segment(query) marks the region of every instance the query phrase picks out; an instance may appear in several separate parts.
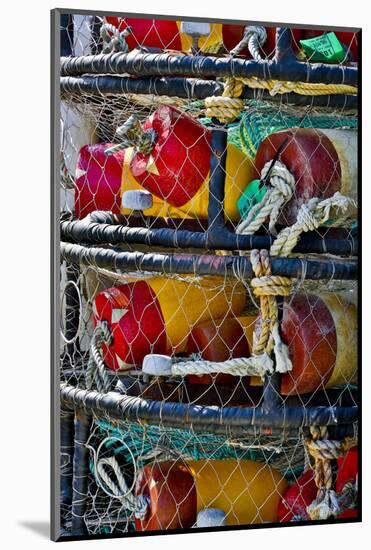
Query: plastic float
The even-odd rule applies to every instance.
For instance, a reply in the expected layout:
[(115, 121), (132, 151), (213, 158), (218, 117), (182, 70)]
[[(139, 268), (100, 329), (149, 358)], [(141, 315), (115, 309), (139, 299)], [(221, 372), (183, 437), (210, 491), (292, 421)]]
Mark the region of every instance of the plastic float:
[[(281, 375), (281, 394), (286, 395), (304, 394), (312, 392), (320, 388), (329, 388), (357, 382), (357, 359), (355, 353), (357, 329), (357, 307), (345, 295), (337, 294), (323, 294), (319, 295), (309, 294), (297, 294), (284, 301), (282, 318), (280, 329), (282, 340), (288, 345), (290, 357), (293, 367), (291, 371)], [(259, 317), (256, 324), (259, 331)]]
[[(106, 17), (107, 23), (114, 25), (120, 32), (124, 31), (127, 27), (131, 27), (131, 32), (125, 39), (130, 50), (142, 47), (186, 51), (190, 50), (193, 44), (192, 36), (180, 21), (170, 20), (162, 20), (138, 18), (132, 18)], [(206, 50), (222, 42), (222, 24), (210, 24), (206, 23), (207, 29), (202, 28), (199, 34), (198, 45), (199, 49)], [(200, 22), (195, 24), (200, 26)]]
[[(83, 148), (80, 153), (76, 182), (75, 207), (76, 217), (80, 218), (95, 210), (109, 210), (115, 213), (120, 212), (120, 195), (128, 191), (145, 189), (153, 194), (153, 207), (144, 210), (144, 215), (179, 218), (196, 218), (207, 219), (211, 146), (211, 132), (191, 117), (170, 106), (161, 106), (142, 125), (144, 133), (154, 131), (155, 137), (152, 150), (146, 155), (133, 146), (106, 156), (106, 152), (113, 144), (102, 144)], [(227, 218), (234, 221), (239, 219), (237, 202), (248, 182), (257, 175), (252, 161), (232, 144), (228, 144), (227, 151), (225, 193), (225, 210)], [(127, 215), (131, 213), (130, 209), (121, 206), (121, 213)]]
[(280, 500), (287, 486), (286, 482), (280, 473), (266, 465), (251, 461), (221, 460), (199, 460), (201, 461), (174, 462), (161, 462), (146, 466), (139, 472), (136, 487), (136, 494), (146, 496), (150, 502), (144, 519), (136, 519), (136, 528), (140, 531), (150, 531), (193, 527), (196, 523), (198, 513), (205, 509), (212, 508), (222, 510), (227, 525), (243, 525), (277, 521), (277, 511)]
[(293, 128), (269, 135), (259, 146), (255, 160), (256, 169), (261, 172), (266, 163), (273, 160), (278, 150), (283, 147), (278, 158), (295, 178), (295, 191), (293, 196), (283, 209), (279, 221), (284, 226), (293, 224), (296, 220), (299, 207), (313, 197), (326, 198), (331, 196), (338, 191), (355, 199), (357, 195), (357, 132), (350, 130), (325, 130), (302, 128)]
[(239, 315), (244, 308), (246, 297), (243, 285), (223, 285), (224, 279), (203, 279), (201, 283), (195, 284), (168, 278), (152, 277), (143, 280), (129, 280), (127, 284), (106, 289), (97, 295), (94, 302), (93, 313), (94, 325), (99, 321), (106, 321), (112, 333), (113, 341), (111, 346), (103, 346), (104, 359), (108, 368), (115, 370), (126, 370), (140, 365), (145, 355), (152, 353), (179, 353), (185, 351), (190, 327), (213, 318), (229, 315)]
[[(313, 470), (309, 469), (298, 478), (297, 482), (289, 486), (285, 492), (278, 508), (278, 518), (280, 522), (303, 521), (310, 519), (307, 513), (307, 508), (315, 499), (317, 495), (317, 488), (315, 483)], [(358, 474), (358, 452), (356, 447), (352, 447), (346, 454), (337, 460), (337, 474), (335, 488), (338, 498), (341, 494), (346, 484), (355, 482)], [(358, 517), (358, 510), (355, 508), (350, 508), (345, 510), (337, 516), (337, 519), (354, 518)]]
[[(188, 354), (199, 354), (204, 360), (217, 362), (239, 357), (247, 357), (251, 354), (253, 329), (256, 317), (250, 316), (245, 317), (218, 319), (199, 324), (193, 329), (189, 336), (187, 347)], [(209, 384), (215, 382), (218, 384), (235, 384), (237, 379), (233, 376), (223, 374), (219, 374), (215, 376), (203, 375), (192, 375), (188, 377), (189, 382), (195, 384)], [(246, 377), (247, 381), (250, 377)]]

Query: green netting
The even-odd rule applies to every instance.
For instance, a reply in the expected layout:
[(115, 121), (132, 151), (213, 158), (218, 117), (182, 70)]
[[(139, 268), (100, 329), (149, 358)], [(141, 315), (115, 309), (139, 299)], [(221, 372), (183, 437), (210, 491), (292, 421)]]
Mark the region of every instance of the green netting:
[(130, 450), (139, 467), (161, 458), (166, 459), (186, 459), (191, 460), (214, 459), (237, 459), (252, 460), (264, 463), (268, 463), (283, 474), (289, 479), (301, 473), (304, 467), (304, 449), (300, 438), (283, 439), (281, 435), (276, 438), (259, 436), (259, 438), (251, 437), (234, 439), (209, 433), (197, 433), (192, 430), (123, 421), (115, 424), (100, 420), (95, 420), (96, 431), (103, 437), (119, 438), (123, 441), (123, 445), (119, 445), (116, 438), (106, 444), (106, 451), (110, 450), (115, 456), (119, 455), (121, 460), (125, 463), (130, 463), (132, 459)]

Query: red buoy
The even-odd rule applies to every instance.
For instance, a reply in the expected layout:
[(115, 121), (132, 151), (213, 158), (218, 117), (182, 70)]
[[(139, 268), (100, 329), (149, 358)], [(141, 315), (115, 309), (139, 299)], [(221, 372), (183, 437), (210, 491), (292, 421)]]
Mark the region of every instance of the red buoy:
[(190, 325), (204, 322), (216, 317), (240, 314), (245, 305), (246, 295), (243, 285), (225, 286), (220, 290), (221, 279), (215, 278), (211, 281), (206, 278), (198, 285), (169, 278), (149, 277), (143, 280), (129, 280), (128, 283), (107, 289), (97, 294), (94, 304), (93, 313), (94, 322), (106, 321), (112, 333), (112, 342), (110, 346), (103, 346), (104, 360), (108, 368), (115, 370), (123, 370), (141, 366), (142, 361), (147, 354), (173, 354), (185, 351), (190, 328)]
[(309, 519), (306, 508), (315, 500), (317, 493), (317, 488), (314, 479), (313, 469), (309, 469), (299, 477), (296, 483), (288, 487), (283, 496), (278, 508), (278, 521), (284, 523), (292, 521), (304, 521)]
[[(358, 474), (358, 451), (357, 447), (353, 447), (347, 451), (345, 455), (339, 458), (337, 462), (338, 468), (336, 482), (336, 489), (337, 493), (341, 493), (345, 485), (349, 482), (353, 483), (356, 481)], [(338, 519), (353, 518), (358, 518), (358, 508), (350, 508), (338, 516)]]
[(292, 129), (277, 132), (268, 136), (259, 146), (255, 161), (256, 168), (260, 173), (267, 161), (272, 161), (282, 144), (283, 148), (280, 155), (280, 159), (285, 165), (294, 177), (296, 182), (294, 195), (284, 208), (278, 222), (285, 226), (295, 223), (300, 206), (313, 197), (326, 198), (332, 196), (337, 190), (356, 199), (357, 191), (357, 163), (356, 144), (357, 136), (356, 132), (347, 130), (326, 130), (299, 128), (290, 128)]
[(177, 109), (169, 106), (161, 106), (143, 124), (144, 131), (153, 129), (156, 134), (156, 138), (153, 149), (147, 156), (137, 150), (131, 160), (130, 165), (131, 173), (140, 184), (146, 189), (175, 207), (180, 207), (189, 201), (197, 192), (206, 178), (210, 167), (210, 150), (211, 132), (193, 118)]
[[(282, 317), (280, 328), (282, 339), (287, 346), (292, 364), (292, 370), (281, 375), (281, 395), (292, 395), (310, 393), (317, 390), (356, 382), (357, 372), (357, 363), (354, 351), (356, 346), (357, 328), (357, 308), (346, 295), (338, 294), (307, 295), (299, 294), (284, 300)], [(260, 316), (255, 327), (259, 330)]]
[(96, 210), (107, 210), (119, 215), (121, 203), (120, 193), (124, 152), (120, 151), (110, 156), (105, 155), (105, 151), (114, 144), (102, 144), (86, 145), (80, 149), (77, 165), (75, 183), (75, 218), (83, 218), (90, 213)]

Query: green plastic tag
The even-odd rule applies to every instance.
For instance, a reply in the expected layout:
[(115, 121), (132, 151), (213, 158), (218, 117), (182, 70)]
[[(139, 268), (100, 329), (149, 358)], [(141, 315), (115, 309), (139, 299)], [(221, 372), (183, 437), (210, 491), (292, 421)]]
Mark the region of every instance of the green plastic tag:
[(300, 40), (300, 43), (307, 57), (313, 62), (339, 63), (345, 60), (346, 54), (345, 48), (340, 42), (334, 32), (330, 32), (310, 39)]
[(240, 214), (241, 219), (246, 219), (252, 207), (261, 202), (267, 191), (267, 187), (263, 184), (261, 186), (261, 180), (257, 179), (252, 181), (251, 181), (240, 197), (237, 202), (237, 206)]

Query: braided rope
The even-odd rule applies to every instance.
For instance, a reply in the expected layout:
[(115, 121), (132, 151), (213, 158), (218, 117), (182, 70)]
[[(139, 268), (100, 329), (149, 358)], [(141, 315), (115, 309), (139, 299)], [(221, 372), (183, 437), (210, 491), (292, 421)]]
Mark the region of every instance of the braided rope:
[(244, 30), (244, 35), (240, 42), (236, 45), (234, 49), (230, 51), (231, 56), (237, 56), (247, 47), (249, 51), (253, 58), (257, 61), (262, 60), (262, 56), (260, 54), (260, 48), (265, 42), (267, 38), (267, 34), (265, 28), (260, 26), (246, 26)]
[[(279, 216), (281, 207), (291, 199), (295, 189), (295, 179), (283, 162), (276, 160), (272, 168), (269, 177), (269, 182), (270, 186), (263, 198), (259, 203), (252, 207), (246, 219), (241, 221), (235, 230), (237, 234), (247, 235), (254, 234), (264, 223), (269, 218), (269, 231), (274, 234), (275, 232), (275, 225)], [(267, 162), (264, 166), (261, 173), (261, 179), (265, 178), (274, 160)]]
[(274, 350), (276, 362), (276, 371), (284, 373), (292, 370), (292, 365), (289, 355), (287, 346), (282, 342), (279, 331), (278, 309), (276, 296), (288, 296), (291, 291), (291, 279), (279, 276), (273, 276), (271, 270), (270, 262), (267, 250), (252, 250), (250, 256), (252, 266), (255, 276), (251, 281), (251, 285), (255, 296), (260, 298), (261, 326), (259, 334), (254, 330), (253, 345), (253, 355), (259, 355), (265, 353), (269, 355)]
[(242, 94), (244, 88), (244, 84), (234, 78), (228, 78), (225, 84), (222, 96), (213, 96), (205, 99), (205, 105), (206, 109), (205, 113), (207, 117), (216, 118), (222, 123), (226, 124), (236, 119), (240, 114), (244, 107), (244, 100), (239, 99)]
[(111, 345), (112, 339), (112, 335), (107, 323), (108, 322), (99, 322), (96, 327), (91, 341), (89, 358), (85, 376), (86, 389), (92, 389), (95, 384), (99, 392), (108, 392), (110, 389), (110, 382), (103, 359), (101, 348), (103, 344)]
[[(135, 496), (129, 489), (117, 459), (113, 456), (109, 456), (111, 457), (99, 459), (95, 467), (95, 477), (100, 476), (99, 477), (109, 489), (111, 492), (110, 496), (114, 495), (118, 499), (122, 500), (125, 508), (134, 513), (137, 518), (144, 518), (148, 507), (148, 501), (143, 495)], [(117, 481), (114, 481), (106, 471), (106, 467), (111, 468), (115, 475)], [(100, 484), (100, 485), (104, 491), (104, 487)]]
[(308, 451), (315, 460), (314, 475), (314, 479), (318, 490), (316, 499), (307, 507), (307, 512), (311, 520), (325, 520), (332, 516), (336, 517), (341, 511), (336, 493), (333, 488), (333, 477), (331, 460), (336, 460), (345, 453), (348, 449), (357, 444), (357, 438), (346, 438), (342, 441), (328, 440), (328, 430), (326, 426), (318, 427), (312, 425), (311, 430), (312, 438), (305, 441)]
[(172, 366), (172, 375), (178, 376), (197, 375), (201, 375), (227, 374), (235, 376), (256, 376), (263, 377), (266, 372), (273, 373), (273, 362), (267, 354), (264, 353), (256, 357), (240, 358), (236, 358), (220, 362), (202, 360), (174, 362)]
[(302, 95), (316, 96), (323, 95), (342, 94), (357, 95), (357, 87), (349, 85), (339, 84), (312, 83), (287, 81), (269, 80), (259, 79), (258, 77), (242, 78), (237, 77), (241, 82), (250, 88), (257, 89), (264, 89), (268, 90), (270, 95), (273, 96), (279, 94), (289, 93), (293, 92)]
[(105, 150), (107, 156), (111, 155), (128, 147), (135, 147), (137, 150), (145, 155), (149, 155), (152, 152), (157, 136), (155, 129), (143, 130), (142, 126), (136, 115), (134, 114), (129, 117), (125, 123), (117, 128), (116, 135), (121, 141), (116, 145)]
[(111, 24), (107, 23), (103, 23), (101, 27), (100, 35), (103, 42), (102, 54), (117, 52), (121, 52), (126, 53), (130, 50), (126, 41), (126, 37), (132, 33), (132, 31), (130, 27), (125, 28), (121, 33), (118, 28)]
[(272, 245), (269, 253), (274, 256), (286, 256), (291, 253), (298, 242), (302, 233), (314, 230), (323, 225), (331, 218), (335, 219), (331, 226), (343, 226), (347, 220), (352, 219), (357, 208), (357, 202), (354, 200), (337, 192), (332, 197), (322, 200), (315, 197), (311, 199), (305, 204), (302, 205), (298, 213), (296, 222), (291, 226), (286, 228), (281, 231)]

